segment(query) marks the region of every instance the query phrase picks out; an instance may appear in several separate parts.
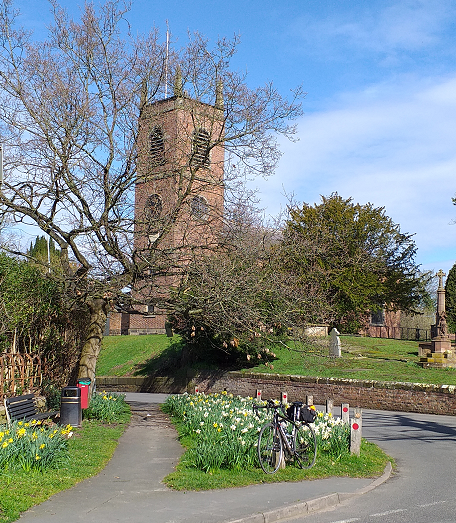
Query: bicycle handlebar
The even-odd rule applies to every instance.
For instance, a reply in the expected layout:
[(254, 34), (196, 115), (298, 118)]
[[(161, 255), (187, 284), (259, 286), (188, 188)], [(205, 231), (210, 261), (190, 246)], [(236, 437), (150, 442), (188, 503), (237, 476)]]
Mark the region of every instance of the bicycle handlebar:
[(258, 415), (258, 409), (271, 409), (278, 410), (280, 409), (285, 415), (285, 405), (281, 402), (277, 404), (272, 400), (269, 399), (265, 401), (268, 403), (265, 405), (258, 405), (254, 403), (252, 404), (253, 410), (254, 413)]

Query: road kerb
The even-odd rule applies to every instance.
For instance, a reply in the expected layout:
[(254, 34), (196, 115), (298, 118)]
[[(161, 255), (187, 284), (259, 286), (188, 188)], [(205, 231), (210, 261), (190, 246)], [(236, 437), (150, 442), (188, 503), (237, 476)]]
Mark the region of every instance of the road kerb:
[(350, 498), (367, 493), (380, 485), (389, 479), (392, 471), (392, 464), (388, 462), (382, 475), (367, 486), (350, 493), (334, 493), (309, 500), (304, 502), (292, 504), (285, 507), (275, 509), (262, 513), (253, 514), (239, 519), (226, 521), (225, 523), (274, 523), (281, 520), (284, 520), (335, 506)]

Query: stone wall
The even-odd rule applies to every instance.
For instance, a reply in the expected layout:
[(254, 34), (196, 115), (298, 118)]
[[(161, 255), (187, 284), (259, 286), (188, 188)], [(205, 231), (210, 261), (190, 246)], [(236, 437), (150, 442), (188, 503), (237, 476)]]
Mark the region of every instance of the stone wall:
[(102, 390), (133, 391), (171, 393), (193, 392), (196, 386), (202, 392), (220, 392), (224, 390), (237, 395), (254, 397), (257, 389), (262, 390), (262, 398), (279, 398), (282, 391), (287, 391), (289, 401), (304, 400), (307, 395), (313, 395), (315, 404), (324, 404), (327, 399), (333, 399), (336, 406), (343, 402), (355, 407), (383, 410), (427, 413), (434, 414), (456, 415), (456, 399), (455, 386), (441, 386), (421, 384), (324, 378), (310, 378), (299, 376), (283, 376), (272, 374), (249, 374), (237, 372), (212, 372), (201, 374), (179, 381), (169, 378), (119, 378), (101, 377), (97, 378), (97, 389)]

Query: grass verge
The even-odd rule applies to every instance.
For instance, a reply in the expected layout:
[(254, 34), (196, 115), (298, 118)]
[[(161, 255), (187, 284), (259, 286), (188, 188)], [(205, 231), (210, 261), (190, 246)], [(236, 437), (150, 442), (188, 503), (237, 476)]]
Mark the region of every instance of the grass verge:
[(123, 414), (117, 423), (109, 425), (95, 420), (84, 420), (81, 428), (74, 429), (74, 435), (69, 441), (69, 459), (66, 465), (56, 470), (49, 470), (45, 473), (18, 471), (0, 471), (0, 523), (9, 523), (19, 518), (20, 513), (44, 501), (54, 494), (69, 488), (84, 479), (93, 476), (102, 470), (112, 456), (117, 445), (118, 440), (128, 425), (130, 418), (130, 412)]
[[(290, 465), (274, 474), (265, 474), (260, 468), (228, 470), (219, 470), (206, 473), (186, 465), (185, 452), (175, 471), (164, 478), (164, 482), (167, 486), (176, 490), (206, 490), (239, 487), (255, 484), (298, 481), (320, 479), (337, 476), (342, 477), (372, 478), (379, 477), (383, 472), (388, 460), (394, 467), (394, 460), (386, 454), (376, 445), (363, 439), (362, 442), (360, 456), (344, 455), (336, 460), (323, 454), (317, 455), (317, 460), (313, 468), (304, 470)], [(183, 423), (176, 418), (172, 417), (173, 422), (180, 436), (181, 444), (188, 449), (192, 447), (194, 441), (188, 436), (181, 437), (184, 432)]]

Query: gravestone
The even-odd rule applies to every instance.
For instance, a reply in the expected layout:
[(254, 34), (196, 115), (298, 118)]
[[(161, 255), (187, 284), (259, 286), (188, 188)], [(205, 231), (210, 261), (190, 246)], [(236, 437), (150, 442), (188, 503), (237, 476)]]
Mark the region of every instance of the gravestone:
[(333, 328), (330, 333), (330, 349), (329, 353), (330, 357), (340, 358), (341, 356), (341, 344), (340, 340), (339, 335), (340, 334), (336, 328)]

